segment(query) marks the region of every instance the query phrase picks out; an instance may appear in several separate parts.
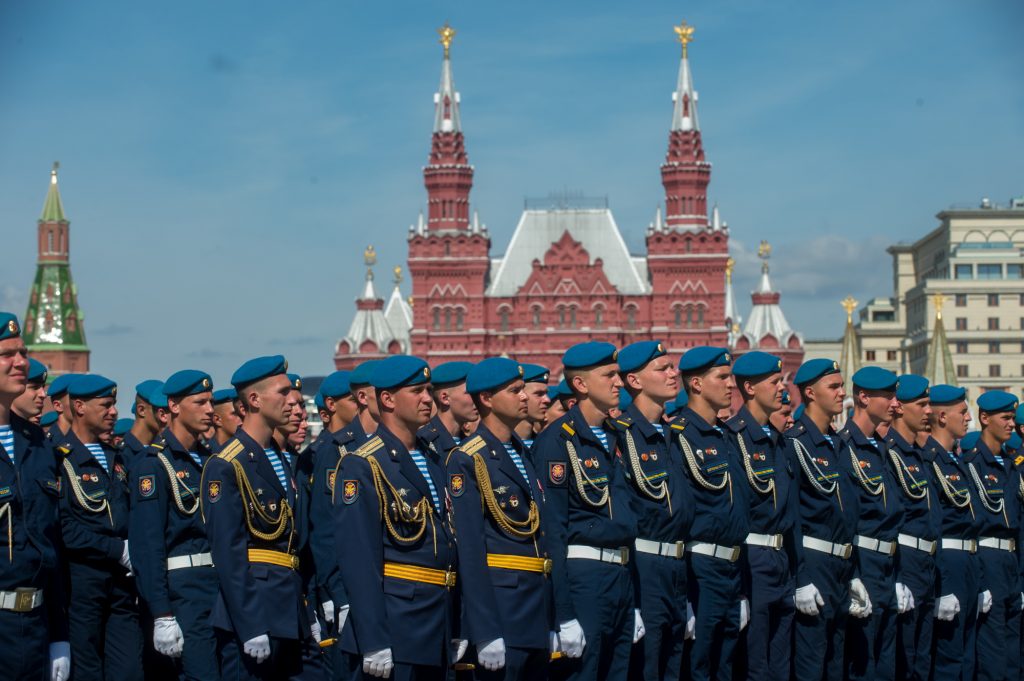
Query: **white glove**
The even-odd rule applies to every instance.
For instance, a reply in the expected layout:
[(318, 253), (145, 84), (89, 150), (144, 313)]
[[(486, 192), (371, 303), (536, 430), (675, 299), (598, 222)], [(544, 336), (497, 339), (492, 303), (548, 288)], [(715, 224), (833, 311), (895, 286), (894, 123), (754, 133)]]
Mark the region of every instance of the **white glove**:
[(955, 594), (948, 594), (940, 597), (937, 601), (935, 607), (935, 617), (942, 621), (952, 621), (956, 615), (960, 612), (960, 606), (959, 601)]
[(687, 605), (687, 618), (685, 627), (684, 640), (695, 640), (695, 624), (696, 626), (695, 615), (691, 604), (688, 600)]
[(504, 667), (506, 650), (503, 638), (496, 638), (477, 650), (478, 661), (487, 671), (495, 671)]
[(739, 630), (741, 631), (749, 624), (750, 618), (750, 606), (748, 598), (741, 598), (739, 605), (740, 612), (739, 625)]
[(549, 634), (549, 649), (551, 654), (553, 655), (556, 653), (562, 653), (558, 632), (552, 631)]
[(321, 626), (318, 620), (314, 619), (314, 620), (310, 628), (313, 639), (319, 644), (322, 640)]
[(245, 642), (243, 646), (244, 653), (255, 659), (256, 663), (259, 664), (265, 661), (269, 657), (271, 652), (269, 636), (266, 634), (262, 634), (251, 639)]
[(560, 646), (568, 658), (578, 658), (582, 656), (583, 650), (586, 644), (585, 636), (581, 626), (578, 620), (574, 619), (567, 622), (561, 623), (559, 629), (559, 634)]
[(184, 643), (182, 631), (174, 616), (155, 618), (153, 632), (153, 644), (157, 652), (170, 657), (181, 657)]
[(122, 555), (120, 559), (119, 558), (119, 563), (124, 567), (131, 573), (132, 568), (129, 551), (128, 541), (126, 540), (124, 543)]
[(334, 623), (336, 611), (334, 603), (331, 599), (322, 603), (321, 607), (323, 612), (325, 622), (329, 625)]
[(1024, 592), (1021, 592), (1021, 602), (1022, 610), (1024, 610)]
[(813, 583), (796, 589), (794, 597), (794, 603), (798, 611), (802, 614), (810, 616), (817, 616), (820, 612), (819, 608), (824, 606), (824, 602), (819, 590)]
[(988, 613), (992, 606), (993, 601), (990, 590), (986, 590), (978, 595), (978, 608), (981, 614)]
[(49, 648), (50, 672), (50, 681), (67, 681), (70, 675), (70, 655), (71, 657), (70, 643), (65, 641), (50, 643)]
[(898, 613), (902, 614), (907, 612), (915, 607), (913, 597), (908, 587), (901, 583), (897, 582), (895, 585), (895, 589)]
[(337, 625), (336, 630), (340, 636), (345, 624), (351, 607), (347, 604), (336, 609), (336, 617)]
[(866, 588), (859, 578), (855, 578), (850, 581), (849, 587), (850, 589), (850, 596), (849, 615), (859, 618), (866, 618), (871, 615), (872, 608), (870, 599)]
[(452, 662), (455, 663), (459, 662), (465, 654), (468, 648), (469, 641), (465, 639), (451, 639), (452, 653)]
[(390, 676), (394, 666), (391, 648), (386, 648), (364, 656), (363, 661), (363, 669), (364, 673), (381, 678), (386, 678)]
[(634, 609), (635, 618), (634, 619), (634, 629), (632, 643), (635, 644), (645, 635), (645, 627), (641, 615), (640, 609)]

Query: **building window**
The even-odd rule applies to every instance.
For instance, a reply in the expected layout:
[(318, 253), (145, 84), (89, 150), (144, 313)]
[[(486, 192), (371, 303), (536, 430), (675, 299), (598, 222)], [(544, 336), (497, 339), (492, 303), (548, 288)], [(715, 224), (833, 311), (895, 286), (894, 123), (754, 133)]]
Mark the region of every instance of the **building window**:
[(444, 247), (444, 254), (445, 256), (449, 256), (451, 255), (451, 251), (450, 244), (449, 242), (445, 242)]
[(959, 331), (963, 331), (967, 330), (967, 319), (963, 317), (958, 317), (955, 321), (955, 328)]
[(500, 319), (500, 329), (502, 333), (508, 332), (510, 328), (509, 311), (508, 309), (502, 309), (499, 311)]
[(1020, 279), (1024, 278), (1024, 265), (1018, 264), (1007, 264), (1006, 277), (1008, 279)]
[(694, 310), (693, 306), (686, 306), (686, 328), (688, 329), (693, 328), (694, 318)]
[(876, 351), (872, 350), (868, 350), (864, 352), (866, 361), (876, 361)]
[(627, 330), (634, 330), (636, 326), (636, 308), (632, 307), (626, 307), (627, 321)]
[(698, 328), (704, 328), (704, 307), (697, 307), (697, 324)]
[(557, 308), (558, 316), (558, 328), (565, 328), (566, 322), (565, 306), (560, 306)]
[(988, 294), (987, 298), (988, 306), (991, 307), (998, 307), (999, 303), (999, 294)]
[(464, 312), (462, 308), (456, 308), (456, 331), (463, 331), (464, 321)]
[(444, 331), (451, 331), (451, 323), (452, 321), (451, 316), (452, 308), (445, 308), (444, 313)]
[(967, 307), (967, 294), (955, 294), (955, 307)]
[(999, 330), (999, 317), (988, 317), (988, 330)]
[(960, 364), (956, 366), (956, 374), (958, 378), (964, 378), (968, 377), (968, 369), (967, 365)]
[(887, 361), (894, 362), (892, 361), (897, 361), (897, 351), (893, 350), (888, 350), (887, 353)]
[(956, 343), (956, 352), (959, 354), (968, 354), (968, 343), (960, 341)]
[(988, 370), (989, 368), (989, 377), (1001, 377), (1001, 369), (999, 364), (990, 364)]
[(1002, 279), (1002, 264), (979, 264), (977, 267), (977, 279)]
[(594, 312), (595, 318), (595, 328), (603, 328), (604, 324), (604, 308), (600, 305), (595, 308)]
[(998, 354), (1000, 351), (1000, 344), (997, 340), (992, 342), (989, 342), (988, 346), (988, 350), (989, 354)]
[(433, 322), (432, 324), (433, 330), (438, 331), (440, 330), (440, 308), (433, 308)]
[(577, 309), (574, 305), (569, 308), (570, 317), (569, 320), (569, 328), (573, 329), (577, 328)]
[(954, 270), (956, 279), (973, 279), (973, 269), (971, 264), (957, 264)]
[(674, 316), (674, 327), (678, 329), (682, 327), (682, 306), (677, 306), (673, 308)]
[(532, 324), (534, 329), (540, 328), (541, 324), (541, 311), (540, 307), (532, 307)]

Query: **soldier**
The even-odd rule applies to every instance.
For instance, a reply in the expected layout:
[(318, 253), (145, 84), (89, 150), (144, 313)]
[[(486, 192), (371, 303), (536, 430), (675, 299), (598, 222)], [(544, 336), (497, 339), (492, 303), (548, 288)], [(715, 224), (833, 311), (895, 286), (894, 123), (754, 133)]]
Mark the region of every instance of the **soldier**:
[(120, 450), (124, 448), (124, 438), (129, 432), (134, 422), (134, 418), (119, 418), (115, 423), (112, 431), (112, 435), (110, 444), (113, 449)]
[(39, 420), (39, 424), (49, 436), (49, 429), (53, 427), (57, 422), (60, 415), (55, 411), (50, 411), (42, 414)]
[(798, 611), (795, 622), (794, 675), (796, 679), (839, 681), (844, 677), (845, 636), (849, 613), (861, 618), (870, 611), (867, 593), (851, 561), (859, 507), (853, 484), (840, 459), (840, 438), (831, 425), (833, 419), (842, 412), (846, 395), (838, 363), (828, 359), (814, 359), (804, 363), (795, 374), (794, 382), (800, 391), (801, 403), (794, 427), (785, 434), (792, 444), (798, 471), (799, 542), (796, 546), (797, 574), (794, 601)]
[(4, 676), (15, 681), (47, 679), (51, 681), (67, 681), (70, 673), (70, 648), (66, 617), (64, 590), (59, 559), (61, 547), (58, 508), (59, 480), (51, 445), (41, 429), (13, 411), (13, 404), (26, 388), (29, 362), (17, 318), (12, 314), (0, 311), (0, 495), (0, 505), (7, 517), (8, 536), (6, 561), (0, 559), (0, 645), (6, 652), (3, 662)]
[(632, 496), (631, 502), (637, 516), (637, 537), (634, 542), (636, 568), (640, 581), (641, 608), (647, 633), (632, 651), (631, 676), (652, 681), (678, 677), (682, 670), (684, 636), (690, 639), (695, 621), (687, 597), (687, 570), (683, 547), (693, 516), (693, 501), (675, 450), (670, 445), (663, 420), (664, 404), (679, 392), (678, 372), (659, 341), (641, 341), (627, 346), (618, 353), (620, 375), (625, 389), (632, 398), (624, 413), (612, 421), (616, 438), (615, 449)]
[(371, 381), (381, 420), (375, 435), (354, 453), (342, 458), (336, 476), (335, 521), (338, 561), (351, 608), (346, 628), (340, 633), (349, 673), (358, 675), (359, 670), (371, 676), (398, 680), (445, 679), (449, 663), (457, 662), (460, 655), (451, 653), (452, 589), (456, 583), (456, 549), (448, 518), (448, 500), (443, 470), (417, 447), (416, 433), (431, 418), (430, 369), (422, 359), (403, 355), (392, 355), (373, 366)]
[(898, 537), (904, 518), (904, 506), (895, 477), (888, 465), (885, 444), (877, 434), (878, 424), (890, 422), (897, 404), (895, 394), (898, 382), (895, 373), (876, 367), (864, 367), (853, 375), (854, 413), (840, 433), (841, 444), (840, 459), (854, 479), (859, 503), (859, 516), (854, 557), (872, 606), (870, 616), (856, 619), (847, 630), (846, 653), (847, 670), (851, 679), (894, 679), (895, 675), (896, 616), (913, 608), (912, 597), (904, 584), (897, 579), (895, 557)]
[(896, 394), (897, 404), (891, 426), (885, 439), (887, 450), (886, 462), (899, 484), (896, 490), (904, 505), (905, 515), (898, 541), (896, 574), (899, 581), (910, 592), (907, 605), (914, 605), (897, 617), (896, 678), (918, 681), (927, 681), (930, 675), (932, 626), (934, 615), (935, 585), (938, 578), (935, 559), (941, 528), (938, 499), (933, 488), (934, 474), (928, 463), (933, 456), (916, 445), (921, 433), (926, 434), (932, 412), (930, 405), (928, 380), (922, 377), (909, 374), (900, 376)]
[(68, 389), (72, 427), (56, 450), (62, 456), (61, 489), (61, 516), (63, 540), (67, 551), (71, 603), (68, 613), (72, 659), (72, 677), (77, 681), (111, 678), (125, 681), (142, 678), (142, 640), (136, 603), (137, 593), (132, 577), (128, 537), (129, 495), (126, 466), (119, 453), (102, 443), (103, 436), (109, 435), (116, 419), (116, 384), (101, 375), (80, 375), (73, 380)]
[(748, 493), (739, 476), (743, 474), (739, 459), (715, 416), (730, 404), (733, 384), (730, 353), (724, 348), (700, 346), (687, 350), (678, 366), (689, 401), (670, 426), (672, 443), (683, 462), (694, 497), (694, 521), (686, 546), (689, 557), (689, 592), (696, 618), (694, 640), (690, 653), (690, 671), (693, 679), (702, 681), (710, 679), (731, 679), (733, 655), (739, 635), (749, 621), (749, 600), (743, 589), (740, 559), (742, 544), (749, 532)]
[(527, 396), (527, 417), (518, 423), (516, 432), (522, 440), (528, 451), (532, 448), (535, 437), (543, 428), (547, 420), (547, 414), (551, 401), (548, 391), (549, 370), (545, 367), (534, 364), (523, 364), (525, 388)]
[(1015, 552), (1019, 521), (1017, 488), (1020, 477), (1010, 462), (1001, 455), (1002, 446), (1012, 435), (1018, 400), (1012, 394), (1001, 391), (987, 391), (977, 398), (981, 434), (977, 442), (964, 456), (980, 507), (977, 512), (981, 519), (978, 555), (984, 568), (985, 590), (979, 603), (980, 611), (976, 646), (978, 679), (1016, 679), (1019, 672), (1020, 624), (1023, 596), (1021, 592), (1019, 569)]
[(380, 415), (378, 402), (375, 396), (375, 389), (370, 383), (370, 379), (375, 369), (375, 365), (382, 360), (368, 360), (355, 367), (350, 376), (350, 386), (358, 406), (358, 420), (362, 431), (368, 440), (377, 429)]
[(64, 434), (70, 431), (72, 422), (72, 416), (70, 404), (71, 400), (68, 395), (68, 388), (70, 384), (80, 374), (71, 373), (58, 376), (51, 382), (47, 393), (54, 411), (58, 414), (57, 421), (51, 425), (48, 432), (57, 444), (62, 440)]
[(238, 394), (233, 388), (215, 390), (213, 394), (213, 400), (214, 412), (212, 422), (214, 429), (214, 436), (208, 440), (209, 447), (214, 454), (218, 453), (223, 447), (235, 434), (242, 421), (238, 408)]
[(124, 436), (124, 447), (123, 451), (126, 462), (130, 469), (136, 460), (142, 456), (146, 448), (161, 431), (166, 424), (162, 423), (157, 413), (157, 405), (163, 405), (166, 409), (165, 397), (162, 392), (163, 383), (159, 380), (149, 379), (142, 382), (135, 386), (136, 393), (133, 409), (135, 420), (129, 433)]
[(37, 425), (45, 405), (47, 373), (46, 365), (32, 358), (28, 358), (27, 383), (25, 391), (15, 399), (11, 407), (12, 412), (23, 419)]
[(201, 441), (201, 436), (213, 422), (212, 381), (208, 374), (195, 370), (183, 370), (172, 375), (162, 386), (171, 414), (170, 425), (158, 435), (136, 462), (131, 473), (132, 511), (129, 521), (129, 537), (140, 598), (153, 618), (153, 644), (156, 651), (172, 658), (180, 658), (179, 678), (201, 680), (219, 678), (216, 641), (210, 615), (219, 591), (217, 577), (204, 525), (198, 512), (202, 469), (211, 454)]
[(749, 487), (747, 494), (750, 505), (750, 532), (745, 539), (746, 559), (743, 566), (751, 595), (751, 618), (745, 639), (745, 654), (741, 661), (748, 679), (786, 679), (790, 674), (796, 564), (794, 473), (788, 445), (782, 434), (770, 424), (771, 416), (781, 410), (784, 390), (781, 359), (758, 350), (743, 355), (734, 363), (733, 372), (743, 403), (736, 415), (726, 423), (741, 457), (743, 476)]
[(553, 636), (549, 575), (551, 566), (541, 526), (543, 495), (537, 475), (526, 456), (526, 446), (515, 433), (515, 426), (529, 415), (522, 366), (509, 358), (484, 359), (469, 371), (465, 388), (473, 397), (481, 422), (475, 434), (452, 451), (447, 463), (448, 492), (452, 499), (455, 530), (458, 536), (459, 580), (463, 608), (462, 627), (464, 637), (475, 645), (478, 663), (475, 679), (546, 680)]
[(574, 405), (576, 401), (575, 396), (563, 377), (563, 379), (555, 386), (548, 387), (548, 395), (551, 402), (546, 417), (545, 428), (564, 416)]
[(630, 549), (637, 531), (625, 475), (614, 463), (613, 443), (604, 427), (608, 410), (618, 404), (622, 383), (618, 375), (617, 352), (612, 344), (594, 341), (574, 345), (564, 353), (565, 380), (577, 400), (568, 413), (549, 425), (536, 440), (533, 452), (535, 467), (543, 473), (546, 501), (542, 521), (553, 563), (552, 582), (561, 649), (567, 657), (582, 659), (566, 661), (566, 670), (571, 679), (621, 679), (628, 674), (631, 646), (644, 634), (638, 586)]
[(783, 390), (781, 401), (782, 405), (780, 409), (772, 413), (769, 418), (772, 427), (780, 433), (785, 433), (795, 425), (795, 421), (793, 415), (794, 411), (791, 396), (788, 390)]
[(969, 471), (958, 450), (957, 441), (966, 434), (971, 419), (965, 389), (947, 385), (935, 385), (930, 390), (930, 438), (924, 448), (924, 456), (931, 459), (931, 467), (937, 486), (935, 494), (941, 529), (941, 541), (936, 557), (938, 576), (934, 614), (932, 679), (936, 681), (971, 681), (975, 676), (975, 650), (978, 604), (983, 567), (977, 553), (978, 531), (982, 522)]
[(469, 362), (449, 362), (438, 365), (431, 373), (432, 393), (436, 414), (417, 434), (421, 447), (430, 451), (439, 465), (444, 466), (449, 454), (459, 443), (463, 437), (463, 429), (465, 425), (479, 418), (479, 414), (472, 398), (466, 391), (466, 377), (473, 364)]
[(231, 380), (244, 407), (243, 424), (221, 452), (208, 461), (203, 471), (202, 510), (221, 588), (210, 619), (215, 629), (223, 678), (237, 679), (280, 679), (300, 674), (302, 653), (312, 646), (312, 628), (303, 599), (303, 587), (296, 548), (302, 545), (297, 486), (283, 455), (274, 444), (274, 431), (288, 424), (296, 402), (284, 357), (277, 355), (249, 360), (234, 373)]

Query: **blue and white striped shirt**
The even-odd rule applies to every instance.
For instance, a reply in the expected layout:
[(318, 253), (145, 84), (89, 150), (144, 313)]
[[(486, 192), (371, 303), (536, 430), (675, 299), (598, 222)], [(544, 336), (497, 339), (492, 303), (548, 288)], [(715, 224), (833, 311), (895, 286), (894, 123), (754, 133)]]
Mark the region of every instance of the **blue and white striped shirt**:
[(201, 469), (204, 465), (200, 456), (197, 452), (189, 451), (190, 456)]
[(604, 430), (599, 427), (595, 427), (591, 426), (591, 430), (594, 435), (600, 442), (606, 452), (609, 452), (608, 437)]
[(528, 486), (532, 485), (524, 464), (519, 454), (510, 443), (503, 443), (505, 449), (523, 478), (527, 483)]
[(109, 473), (108, 462), (105, 452), (100, 444), (96, 443), (87, 443), (86, 447), (101, 466), (103, 470)]
[(14, 437), (13, 428), (9, 425), (2, 425), (0, 428), (0, 444), (7, 453), (12, 462), (15, 462)]
[(285, 472), (284, 463), (276, 450), (272, 449), (264, 449), (265, 452), (274, 470), (283, 489), (287, 491), (288, 487), (287, 482), (287, 476)]
[(409, 451), (411, 457), (417, 468), (424, 478), (430, 491), (435, 510), (439, 515), (441, 512), (441, 506), (438, 494), (431, 475), (429, 471), (426, 459), (422, 453), (417, 448)]

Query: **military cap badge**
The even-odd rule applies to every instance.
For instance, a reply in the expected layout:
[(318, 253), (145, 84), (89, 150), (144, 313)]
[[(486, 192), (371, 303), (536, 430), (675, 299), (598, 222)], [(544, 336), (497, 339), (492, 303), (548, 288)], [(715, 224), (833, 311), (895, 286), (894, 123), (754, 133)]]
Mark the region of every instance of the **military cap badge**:
[(208, 497), (211, 503), (217, 502), (221, 496), (221, 481), (210, 481), (208, 485)]
[(152, 496), (155, 490), (154, 477), (153, 475), (144, 475), (139, 478), (139, 493), (141, 497), (146, 498)]
[(344, 480), (343, 485), (343, 502), (346, 504), (351, 504), (358, 498), (358, 480)]
[(207, 389), (211, 388), (211, 383), (209, 379), (207, 378), (203, 378), (202, 381), (202, 386)]
[(13, 319), (9, 319), (7, 326), (10, 333), (16, 335), (19, 333), (19, 328), (18, 323)]
[(452, 497), (459, 497), (465, 492), (465, 480), (463, 474), (454, 473), (450, 475), (450, 489)]
[(549, 478), (553, 484), (561, 484), (565, 482), (566, 471), (565, 470), (565, 464), (562, 462), (553, 462), (549, 464)]

